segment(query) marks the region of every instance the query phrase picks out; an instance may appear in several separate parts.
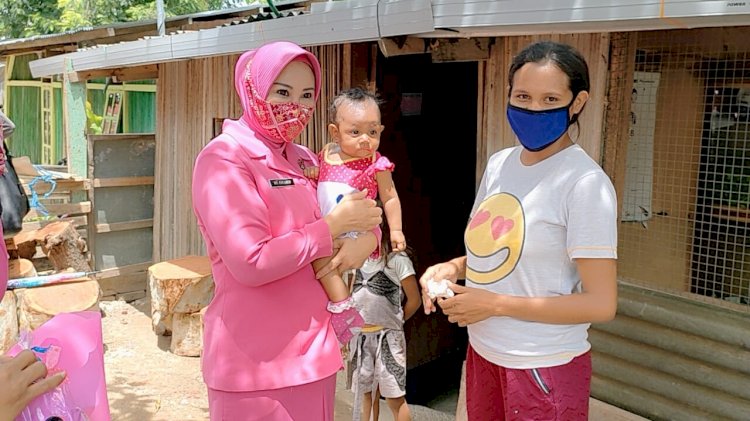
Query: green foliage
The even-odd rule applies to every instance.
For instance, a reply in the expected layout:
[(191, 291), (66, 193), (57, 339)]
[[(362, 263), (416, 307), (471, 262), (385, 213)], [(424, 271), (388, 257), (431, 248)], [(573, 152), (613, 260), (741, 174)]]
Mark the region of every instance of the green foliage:
[[(58, 33), (85, 27), (97, 26), (120, 22), (154, 19), (156, 15), (155, 0), (0, 0), (4, 10), (0, 15), (0, 38), (23, 38), (35, 35)], [(165, 13), (169, 17), (239, 6), (242, 0), (164, 0)]]

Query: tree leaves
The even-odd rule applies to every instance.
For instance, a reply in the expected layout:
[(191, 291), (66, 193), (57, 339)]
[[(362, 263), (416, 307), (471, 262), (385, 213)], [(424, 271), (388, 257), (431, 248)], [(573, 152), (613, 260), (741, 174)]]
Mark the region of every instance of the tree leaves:
[[(106, 25), (110, 23), (156, 19), (156, 0), (0, 0), (0, 30), (0, 38), (22, 38), (38, 35), (58, 33), (88, 27)], [(244, 0), (164, 0), (166, 13), (168, 17), (241, 6)]]

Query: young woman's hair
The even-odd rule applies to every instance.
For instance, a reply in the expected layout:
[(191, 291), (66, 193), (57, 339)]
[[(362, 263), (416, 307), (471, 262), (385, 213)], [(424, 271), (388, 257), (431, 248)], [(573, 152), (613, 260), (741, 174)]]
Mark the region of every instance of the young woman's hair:
[[(383, 217), (381, 225), (382, 232), (382, 236), (380, 248), (380, 254), (384, 261), (385, 266), (388, 266), (390, 256), (393, 251), (391, 245), (390, 228), (388, 224), (387, 218)], [(415, 252), (408, 244), (404, 252), (411, 261), (416, 272), (417, 270), (417, 262)], [(383, 208), (383, 204), (379, 198), (376, 201), (379, 207)]]
[[(573, 94), (574, 100), (581, 91), (589, 91), (590, 87), (589, 73), (587, 64), (583, 56), (576, 49), (569, 45), (550, 41), (541, 41), (528, 46), (517, 55), (515, 57), (509, 70), (509, 85), (512, 91), (515, 73), (527, 63), (540, 63), (551, 62), (569, 77), (569, 87)], [(570, 124), (577, 123), (578, 113), (573, 116)]]
[(337, 124), (338, 109), (345, 103), (352, 104), (358, 104), (367, 101), (371, 101), (379, 107), (381, 103), (381, 101), (376, 93), (364, 89), (359, 87), (355, 87), (342, 91), (334, 97), (329, 108), (329, 115), (330, 123)]

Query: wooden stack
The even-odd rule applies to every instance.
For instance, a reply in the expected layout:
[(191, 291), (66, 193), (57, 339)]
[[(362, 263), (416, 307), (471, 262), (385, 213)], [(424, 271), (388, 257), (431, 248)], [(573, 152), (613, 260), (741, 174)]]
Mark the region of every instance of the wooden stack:
[(150, 266), (148, 272), (151, 301), (152, 327), (157, 335), (172, 335), (170, 349), (174, 354), (184, 356), (200, 356), (202, 348), (203, 316), (206, 307), (213, 297), (214, 285), (208, 256), (187, 256), (178, 259), (161, 262)]
[[(100, 289), (97, 281), (86, 278), (80, 278), (74, 282), (6, 291), (0, 306), (0, 355), (17, 342), (20, 332), (33, 330), (59, 313), (99, 309)], [(70, 221), (52, 222), (41, 229), (24, 231), (6, 242), (11, 258), (8, 263), (9, 271), (9, 280), (36, 276), (39, 272), (30, 259), (37, 253), (38, 246), (52, 265), (54, 273), (70, 271), (91, 271), (85, 253), (85, 243)]]

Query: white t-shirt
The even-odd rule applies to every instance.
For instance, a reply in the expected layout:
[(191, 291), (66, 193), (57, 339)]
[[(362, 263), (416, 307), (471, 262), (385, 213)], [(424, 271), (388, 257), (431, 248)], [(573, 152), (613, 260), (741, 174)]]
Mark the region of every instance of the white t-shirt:
[(402, 304), (403, 294), (401, 282), (409, 276), (415, 275), (413, 264), (406, 254), (402, 253), (390, 254), (387, 267), (383, 259), (368, 259), (357, 273), (354, 284), (353, 295), (355, 305), (367, 324), (382, 326), (391, 329), (403, 330), (404, 321)]
[[(465, 236), (467, 252), (467, 286), (486, 289), (496, 293), (529, 297), (550, 297), (581, 292), (581, 285), (574, 258), (616, 258), (617, 232), (616, 194), (610, 180), (600, 167), (577, 145), (573, 145), (532, 166), (523, 165), (520, 160), (521, 147), (508, 148), (495, 154), (490, 158), (477, 195)], [(569, 325), (530, 322), (507, 317), (493, 317), (468, 326), (470, 342), (478, 354), (495, 364), (508, 368), (527, 369), (562, 365), (591, 349), (587, 337), (588, 323)]]

